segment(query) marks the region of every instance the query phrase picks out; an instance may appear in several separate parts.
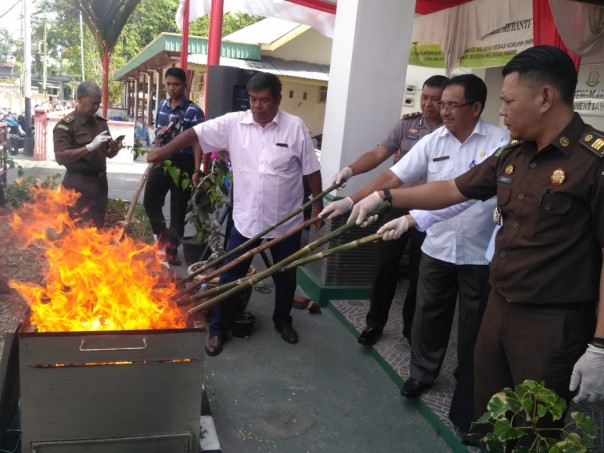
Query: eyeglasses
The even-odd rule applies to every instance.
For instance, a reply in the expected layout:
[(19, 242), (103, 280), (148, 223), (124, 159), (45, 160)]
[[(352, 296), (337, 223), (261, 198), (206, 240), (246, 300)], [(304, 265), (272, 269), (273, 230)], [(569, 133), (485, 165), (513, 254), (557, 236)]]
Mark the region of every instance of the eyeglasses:
[(438, 102), (434, 105), (441, 110), (448, 111), (453, 111), (458, 109), (464, 106), (473, 104), (477, 100), (472, 100), (474, 101), (470, 101), (463, 103), (448, 103), (446, 104), (442, 102)]

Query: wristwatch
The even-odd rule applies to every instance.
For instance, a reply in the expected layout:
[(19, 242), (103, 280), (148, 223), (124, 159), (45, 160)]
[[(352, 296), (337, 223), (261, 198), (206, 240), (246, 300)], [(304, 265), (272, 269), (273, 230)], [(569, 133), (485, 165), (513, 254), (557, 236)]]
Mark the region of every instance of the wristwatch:
[(389, 188), (384, 188), (380, 190), (382, 190), (384, 195), (383, 199), (392, 205), (392, 197), (391, 192)]

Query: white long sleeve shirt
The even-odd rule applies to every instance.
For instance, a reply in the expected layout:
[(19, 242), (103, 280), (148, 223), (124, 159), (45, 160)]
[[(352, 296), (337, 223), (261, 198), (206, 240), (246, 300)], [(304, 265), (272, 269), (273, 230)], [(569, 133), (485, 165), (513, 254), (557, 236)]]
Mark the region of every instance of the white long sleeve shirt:
[[(479, 120), (471, 134), (465, 142), (461, 143), (446, 127), (442, 127), (422, 139), (396, 164), (390, 169), (404, 184), (410, 186), (432, 181), (453, 179), (484, 160), (510, 138), (508, 132), (498, 127)], [(435, 224), (427, 229), (427, 235), (422, 247), (422, 251), (433, 258), (459, 265), (488, 265), (488, 260), (484, 257), (493, 229), (492, 212), (497, 203), (494, 198), (483, 202), (478, 202), (455, 217)]]

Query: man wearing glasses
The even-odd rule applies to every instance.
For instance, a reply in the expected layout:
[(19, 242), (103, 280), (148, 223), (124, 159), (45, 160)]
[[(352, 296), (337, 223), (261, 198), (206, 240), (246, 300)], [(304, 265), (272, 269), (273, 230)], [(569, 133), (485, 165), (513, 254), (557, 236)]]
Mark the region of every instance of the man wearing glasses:
[[(494, 226), (492, 213), (496, 206), (495, 198), (484, 202), (478, 202), (458, 216), (431, 226), (438, 213), (411, 210), (410, 215), (402, 218), (423, 231), (428, 227), (420, 261), (416, 308), (411, 335), (412, 354), (409, 377), (401, 390), (401, 395), (408, 398), (416, 398), (430, 388), (438, 375), (446, 353), (457, 299), (460, 298), (457, 354), (459, 373), (450, 414), (452, 421), (465, 432), (473, 418), (473, 350), (489, 292), (488, 277), (488, 261), (485, 254)], [(462, 174), (488, 157), (498, 146), (507, 143), (509, 136), (507, 131), (482, 121), (480, 117), (486, 101), (487, 89), (483, 81), (475, 75), (465, 74), (452, 78), (446, 83), (439, 106), (444, 126), (423, 138), (396, 164), (350, 198), (356, 203), (376, 190), (416, 185), (431, 181), (450, 179)]]

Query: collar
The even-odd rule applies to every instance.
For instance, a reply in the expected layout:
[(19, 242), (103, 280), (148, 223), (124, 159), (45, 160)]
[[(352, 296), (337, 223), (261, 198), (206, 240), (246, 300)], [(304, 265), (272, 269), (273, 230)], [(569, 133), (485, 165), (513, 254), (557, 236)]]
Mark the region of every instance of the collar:
[[(474, 135), (478, 135), (485, 136), (487, 135), (487, 124), (483, 120), (479, 118), (473, 129), (471, 133), (468, 137), (468, 139)], [(449, 135), (452, 137), (457, 139), (447, 128), (443, 126), (439, 126), (439, 127), (434, 133), (438, 133), (440, 137), (445, 137), (443, 136)]]
[(575, 112), (573, 118), (565, 128), (552, 140), (548, 146), (554, 147), (562, 153), (565, 157), (569, 157), (573, 148), (580, 138), (585, 127), (585, 124), (578, 113)]
[[(242, 124), (258, 124), (258, 126), (262, 127), (253, 118), (252, 112), (249, 108), (244, 114), (241, 119), (240, 122)], [(277, 113), (271, 122), (267, 123), (267, 125), (275, 123), (273, 124), (279, 125), (282, 115), (282, 113), (280, 109), (278, 109)]]
[(176, 107), (174, 108), (171, 107), (171, 100), (170, 98), (166, 98), (167, 104), (166, 104), (168, 108), (172, 109), (170, 110), (175, 110), (179, 108), (183, 110), (186, 110), (186, 103), (188, 102), (188, 98), (185, 96), (184, 96)]

